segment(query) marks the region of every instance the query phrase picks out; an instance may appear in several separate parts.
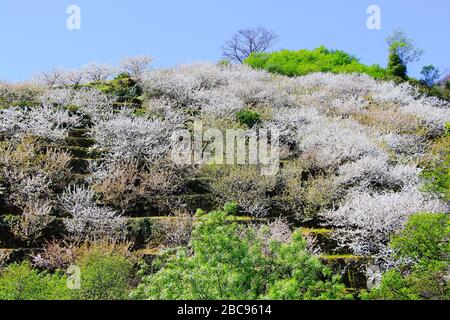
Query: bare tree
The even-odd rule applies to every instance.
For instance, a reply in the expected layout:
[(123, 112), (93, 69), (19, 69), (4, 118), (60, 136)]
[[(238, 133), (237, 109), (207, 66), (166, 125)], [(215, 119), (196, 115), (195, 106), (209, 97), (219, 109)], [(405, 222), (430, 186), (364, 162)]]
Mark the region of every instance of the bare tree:
[(73, 86), (78, 87), (83, 81), (85, 77), (84, 71), (83, 70), (73, 69), (75, 70), (70, 70), (66, 72), (65, 77), (65, 81), (70, 84), (75, 85)]
[(115, 68), (108, 64), (104, 64), (90, 63), (83, 68), (84, 73), (87, 80), (94, 82), (107, 80), (109, 77), (115, 73)]
[(121, 71), (128, 73), (131, 76), (137, 79), (140, 79), (142, 75), (151, 63), (154, 60), (150, 57), (146, 56), (136, 56), (134, 57), (126, 57), (122, 59), (120, 63), (120, 67)]
[(232, 38), (232, 39), (226, 42), (223, 48), (223, 54), (224, 58), (242, 63), (250, 54), (265, 51), (275, 44), (279, 38), (274, 32), (263, 27), (259, 27), (255, 28), (240, 29)]
[(40, 73), (35, 76), (35, 80), (39, 83), (43, 84), (49, 87), (55, 87), (64, 84), (64, 76), (65, 72), (62, 68), (57, 68), (49, 72), (44, 72)]

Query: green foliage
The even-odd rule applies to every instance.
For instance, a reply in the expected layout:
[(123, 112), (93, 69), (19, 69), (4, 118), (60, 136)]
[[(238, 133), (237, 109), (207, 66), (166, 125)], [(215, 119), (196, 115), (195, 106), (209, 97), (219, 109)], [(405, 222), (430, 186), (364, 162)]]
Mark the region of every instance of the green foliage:
[(389, 75), (402, 79), (407, 79), (407, 68), (405, 64), (403, 62), (398, 54), (394, 52), (391, 52), (389, 56), (388, 69), (387, 67)]
[(133, 263), (122, 254), (111, 252), (103, 252), (100, 247), (88, 251), (77, 260), (77, 265), (80, 269), (81, 273), (81, 289), (74, 291), (74, 298), (82, 300), (124, 300), (128, 298), (130, 287), (130, 280)]
[(237, 215), (239, 210), (239, 207), (237, 203), (235, 202), (229, 202), (224, 205), (224, 212), (228, 215)]
[(104, 81), (91, 83), (87, 85), (96, 89), (106, 94), (118, 97), (137, 98), (142, 95), (142, 90), (135, 80), (131, 78), (128, 74), (122, 73), (112, 80), (108, 81)]
[(57, 273), (52, 275), (45, 273), (41, 273), (37, 270), (33, 270), (28, 262), (24, 262), (21, 264), (11, 264), (0, 273), (0, 300), (66, 300), (70, 298), (70, 291), (66, 285), (66, 278), (63, 274)]
[(433, 169), (429, 171), (424, 171), (423, 176), (428, 182), (426, 186), (426, 190), (430, 191), (437, 194), (442, 198), (446, 200), (450, 200), (450, 158), (445, 159), (440, 165)]
[(423, 49), (416, 48), (415, 44), (413, 39), (408, 38), (406, 34), (403, 30), (398, 29), (393, 32), (386, 40), (387, 44), (388, 44), (390, 53), (398, 56), (402, 64), (405, 66), (410, 63), (418, 61), (424, 53)]
[(426, 264), (432, 261), (448, 261), (450, 258), (450, 216), (447, 214), (426, 214), (418, 214), (411, 216), (403, 231), (401, 232), (392, 239), (390, 244), (397, 254), (397, 258), (412, 259), (418, 264)]
[(236, 117), (239, 122), (251, 128), (257, 124), (261, 121), (261, 115), (258, 113), (254, 111), (248, 110), (241, 110), (236, 113)]
[(390, 244), (400, 262), (400, 266), (385, 273), (380, 286), (374, 290), (361, 296), (365, 299), (392, 300), (407, 300), (430, 299), (437, 300), (450, 299), (450, 287), (447, 280), (450, 257), (450, 214), (431, 214), (425, 213), (411, 216), (403, 231), (393, 237)]
[(131, 78), (131, 77), (128, 73), (124, 72), (119, 74), (114, 78), (114, 80), (127, 79)]
[(438, 68), (437, 68), (433, 65), (426, 65), (428, 66), (424, 66), (421, 72), (423, 82), (430, 87), (432, 87), (439, 78), (440, 76), (440, 72)]
[(202, 215), (197, 215), (197, 220), (190, 244), (190, 250), (180, 249), (176, 252), (167, 252), (165, 256), (155, 261), (152, 267), (155, 272), (143, 278), (142, 284), (132, 293), (132, 297), (138, 299), (172, 299), (176, 300), (207, 299), (338, 299), (345, 297), (344, 288), (337, 277), (332, 277), (330, 270), (323, 266), (318, 258), (308, 253), (306, 249), (306, 243), (299, 232), (295, 232), (290, 243), (284, 243), (274, 240), (263, 240), (270, 238), (268, 229), (259, 230), (234, 223), (230, 220), (229, 213), (236, 212), (236, 204), (226, 206), (226, 211), (217, 211)]
[(422, 176), (426, 182), (425, 186), (425, 190), (433, 193), (437, 195), (441, 198), (446, 201), (450, 201), (450, 132), (449, 125), (447, 124), (445, 136), (436, 144), (437, 148), (436, 155), (435, 155), (437, 159), (434, 161), (423, 171)]
[(287, 50), (271, 53), (255, 53), (245, 60), (245, 63), (256, 69), (263, 69), (271, 72), (289, 76), (300, 76), (315, 72), (352, 73), (364, 73), (378, 79), (382, 79), (387, 77), (386, 70), (377, 65), (368, 66), (360, 63), (357, 58), (343, 51), (337, 50), (330, 50), (322, 46), (313, 50), (307, 50), (291, 51)]
[(226, 66), (230, 66), (231, 64), (230, 60), (226, 59), (223, 59), (219, 61), (218, 64), (218, 65), (226, 67)]

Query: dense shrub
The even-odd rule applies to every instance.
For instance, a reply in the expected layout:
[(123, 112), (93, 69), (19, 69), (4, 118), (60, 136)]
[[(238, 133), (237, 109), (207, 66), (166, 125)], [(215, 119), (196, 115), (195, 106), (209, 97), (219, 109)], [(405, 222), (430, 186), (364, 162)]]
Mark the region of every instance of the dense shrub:
[(450, 287), (448, 281), (448, 272), (450, 257), (450, 219), (448, 214), (430, 214), (426, 213), (411, 216), (403, 231), (393, 237), (390, 244), (398, 261), (398, 265), (384, 274), (380, 286), (364, 296), (367, 299), (396, 300), (415, 300), (419, 299), (446, 300), (450, 299)]
[(60, 141), (67, 137), (68, 129), (76, 127), (80, 125), (80, 118), (76, 115), (70, 114), (68, 111), (47, 105), (33, 108), (23, 107), (11, 107), (0, 111), (0, 134), (15, 139), (19, 139), (25, 136), (31, 135), (53, 141)]
[(271, 72), (289, 76), (300, 76), (316, 72), (351, 73), (363, 73), (368, 74), (376, 78), (385, 78), (388, 73), (378, 65), (368, 66), (359, 63), (358, 59), (342, 51), (336, 50), (330, 50), (322, 46), (313, 50), (307, 50), (291, 51), (287, 50), (271, 53), (259, 53), (253, 54), (245, 60), (245, 63), (257, 69), (263, 69)]
[(103, 93), (112, 96), (116, 97), (135, 98), (139, 97), (142, 93), (141, 87), (137, 84), (136, 80), (132, 79), (128, 74), (123, 73), (116, 76), (113, 80), (97, 82), (92, 83), (85, 86), (92, 88), (94, 88)]
[(32, 269), (29, 263), (25, 262), (21, 264), (13, 264), (0, 271), (0, 300), (65, 300), (70, 298), (70, 292), (67, 288), (66, 283), (66, 277), (58, 273), (52, 275)]
[(42, 252), (33, 256), (33, 266), (38, 268), (47, 270), (53, 272), (57, 270), (64, 270), (68, 268), (71, 264), (75, 262), (76, 256), (76, 248), (74, 244), (70, 243), (61, 242), (55, 241), (46, 244)]
[(80, 268), (81, 280), (81, 288), (78, 290), (74, 290), (73, 295), (74, 299), (89, 300), (124, 300), (128, 298), (131, 284), (133, 263), (130, 258), (125, 255), (123, 251), (111, 250), (114, 247), (102, 245), (94, 245), (91, 247), (85, 247), (76, 261), (76, 265)]
[(450, 201), (450, 125), (447, 125), (447, 131), (444, 137), (438, 140), (434, 145), (432, 149), (432, 156), (423, 173), (423, 176), (426, 181), (425, 190), (436, 194), (444, 200)]
[(271, 204), (271, 195), (282, 192), (282, 181), (276, 176), (261, 176), (257, 167), (238, 166), (234, 166), (222, 170), (218, 170), (217, 175), (212, 183), (212, 190), (221, 198), (222, 203), (233, 201), (238, 202), (244, 212), (253, 216), (265, 216), (270, 212)]
[(20, 210), (21, 214), (18, 220), (11, 221), (12, 232), (19, 238), (24, 240), (31, 241), (38, 239), (53, 220), (54, 210), (57, 198), (56, 194), (62, 190), (72, 177), (69, 164), (71, 159), (70, 155), (66, 152), (43, 148), (37, 139), (25, 137), (17, 144), (5, 142), (0, 144), (0, 166), (4, 169), (5, 182), (8, 192), (7, 202), (11, 206)]
[(71, 237), (76, 240), (82, 241), (86, 240), (119, 239), (123, 239), (125, 235), (126, 218), (124, 218), (117, 212), (106, 207), (99, 206), (95, 201), (95, 194), (91, 189), (84, 186), (69, 186), (59, 198), (61, 209), (70, 216), (63, 219), (64, 224)]
[(399, 55), (393, 52), (391, 52), (389, 56), (388, 68), (388, 72), (391, 76), (406, 80), (407, 78), (407, 68), (406, 66), (401, 59)]
[(140, 166), (135, 161), (121, 162), (114, 163), (97, 167), (93, 169), (92, 185), (94, 190), (99, 194), (101, 202), (125, 212), (131, 211), (140, 205), (144, 202), (149, 202), (152, 197), (154, 202), (157, 196), (163, 196), (172, 195), (182, 190), (186, 183), (186, 179), (190, 170), (182, 167), (178, 167), (168, 160), (164, 160), (155, 161), (151, 164)]
[(284, 237), (273, 237), (269, 227), (259, 230), (229, 222), (232, 218), (227, 211), (218, 211), (198, 216), (190, 245), (192, 254), (182, 248), (176, 255), (169, 253), (164, 259), (160, 259), (152, 266), (158, 271), (143, 278), (143, 283), (131, 294), (134, 299), (240, 299), (339, 299), (345, 297), (344, 288), (339, 282), (338, 277), (332, 277), (331, 271), (322, 265), (317, 257), (310, 255), (306, 250), (306, 242), (298, 231), (287, 242), (283, 242)]
[(239, 122), (251, 128), (255, 125), (259, 123), (261, 121), (261, 117), (260, 114), (254, 111), (248, 110), (241, 110), (236, 113), (236, 117)]

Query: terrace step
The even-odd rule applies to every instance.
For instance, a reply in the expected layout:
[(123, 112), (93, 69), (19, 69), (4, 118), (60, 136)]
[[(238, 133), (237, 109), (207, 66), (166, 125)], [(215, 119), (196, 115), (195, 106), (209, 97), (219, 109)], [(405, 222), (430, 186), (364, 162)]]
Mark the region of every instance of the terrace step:
[(72, 157), (78, 158), (95, 159), (100, 158), (102, 151), (98, 149), (94, 149), (83, 147), (67, 145), (44, 145), (43, 147), (45, 148), (61, 150), (70, 153)]
[(89, 134), (91, 131), (90, 129), (86, 128), (73, 128), (68, 130), (68, 136), (71, 138), (89, 138)]
[(90, 163), (95, 162), (93, 161), (98, 161), (98, 159), (92, 158), (72, 158), (70, 162), (70, 166), (72, 167), (74, 173), (82, 174), (86, 174), (90, 173), (89, 169)]
[(330, 255), (324, 256), (325, 257), (338, 256), (342, 254), (344, 249), (339, 248), (337, 243), (331, 236), (333, 232), (333, 229), (319, 228), (301, 227), (300, 229), (303, 235), (307, 238), (312, 238), (312, 241), (314, 241), (316, 246), (320, 248), (321, 252), (325, 252)]
[(163, 196), (150, 196), (137, 207), (129, 209), (126, 213), (126, 215), (134, 217), (157, 216), (161, 216), (166, 215), (168, 211), (175, 207), (179, 208), (184, 207), (189, 213), (195, 213), (197, 209), (201, 209), (207, 212), (211, 211), (218, 207), (213, 195), (208, 193), (204, 194), (199, 193), (195, 194), (187, 194)]
[(84, 138), (72, 137), (67, 137), (65, 140), (67, 144), (67, 145), (72, 146), (82, 147), (87, 148), (91, 147), (95, 144), (95, 140), (93, 138), (89, 138), (85, 137)]

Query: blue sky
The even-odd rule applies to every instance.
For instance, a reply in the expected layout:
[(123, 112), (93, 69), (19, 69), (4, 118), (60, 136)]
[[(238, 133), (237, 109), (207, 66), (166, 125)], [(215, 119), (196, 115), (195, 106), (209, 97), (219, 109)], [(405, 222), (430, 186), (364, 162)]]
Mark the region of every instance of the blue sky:
[[(282, 38), (274, 49), (291, 49), (314, 48), (322, 44), (333, 49), (341, 49), (354, 54), (367, 64), (378, 63), (384, 66), (387, 58), (386, 37), (394, 29), (400, 27), (406, 31), (426, 53), (420, 62), (410, 66), (410, 74), (417, 77), (423, 65), (434, 64), (443, 70), (450, 69), (450, 44), (448, 40), (450, 4), (449, 0), (314, 0), (229, 0), (225, 1), (209, 0), (132, 0), (122, 1), (100, 0), (0, 0), (0, 79), (18, 81), (27, 79), (39, 71), (50, 70), (56, 67), (79, 67), (92, 61), (116, 64), (121, 56), (145, 54), (155, 58), (155, 66), (164, 67), (192, 61), (218, 61), (221, 57), (221, 46), (237, 29), (261, 25), (272, 29)], [(371, 30), (366, 28), (367, 8), (371, 4), (379, 5), (382, 15), (382, 30)], [(66, 27), (67, 7), (73, 4), (81, 7), (81, 30), (70, 31)]]

